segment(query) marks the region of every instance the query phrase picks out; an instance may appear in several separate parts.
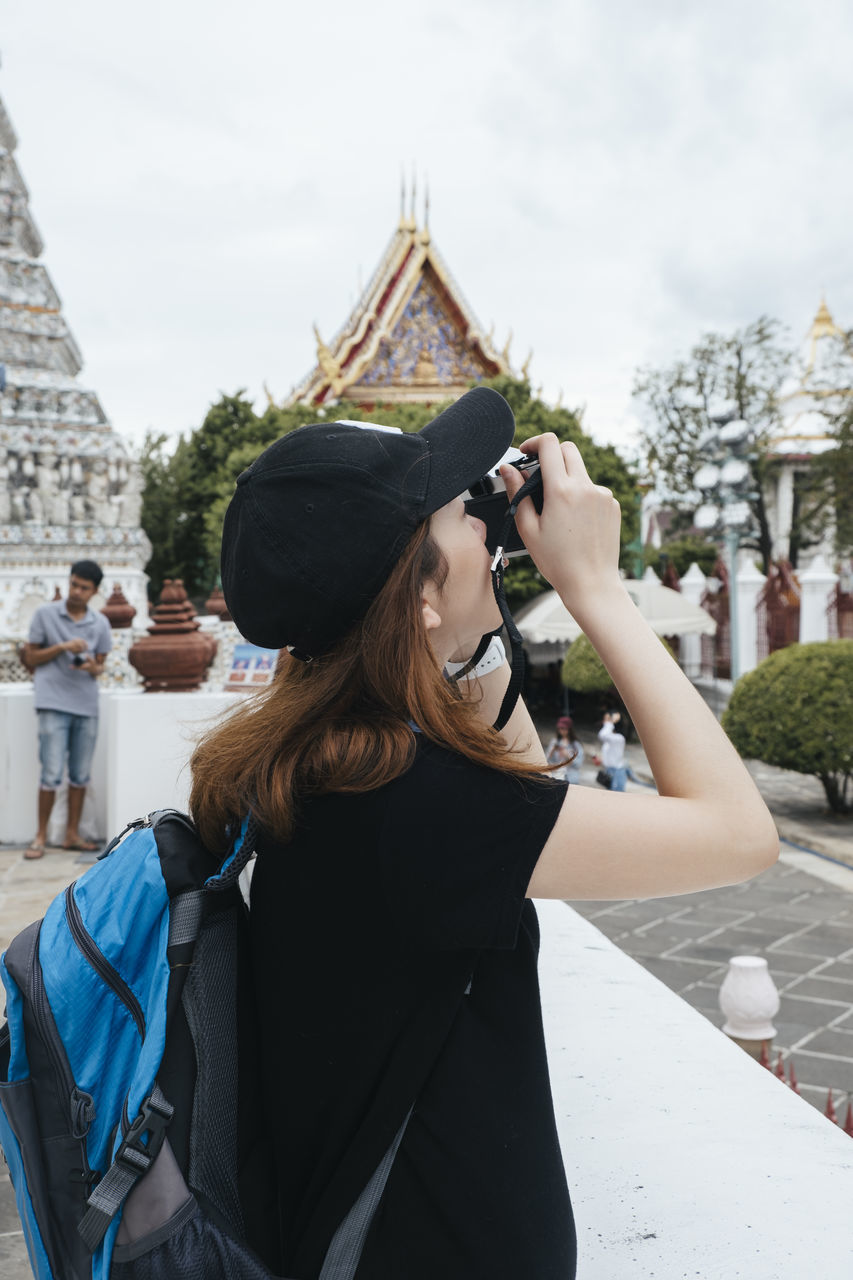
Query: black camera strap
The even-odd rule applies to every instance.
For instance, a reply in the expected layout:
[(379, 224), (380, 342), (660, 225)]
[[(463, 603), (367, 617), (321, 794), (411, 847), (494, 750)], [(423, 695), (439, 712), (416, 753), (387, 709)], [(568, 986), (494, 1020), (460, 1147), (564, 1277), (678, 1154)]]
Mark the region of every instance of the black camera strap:
[(523, 484), (509, 505), (501, 530), (499, 541), (491, 566), (493, 591), (511, 644), (511, 677), (498, 714), (493, 726), (497, 730), (501, 730), (510, 718), (521, 691), (525, 666), (522, 638), (515, 623), (506, 600), (504, 588), (504, 546), (508, 539), (519, 504), (536, 490), (541, 489), (541, 474), (537, 474)]
[[(521, 691), (525, 667), (523, 640), (517, 628), (506, 600), (504, 588), (504, 548), (509, 538), (519, 504), (526, 497), (541, 489), (541, 473), (537, 473), (524, 483), (508, 507), (499, 535), (497, 548), (491, 566), (493, 591), (511, 646), (511, 677), (493, 728), (499, 731), (505, 726), (512, 713)], [(474, 670), (488, 648), (494, 635), (499, 634), (499, 629), (483, 635), (473, 655), (460, 670), (454, 673), (452, 679), (455, 683)]]

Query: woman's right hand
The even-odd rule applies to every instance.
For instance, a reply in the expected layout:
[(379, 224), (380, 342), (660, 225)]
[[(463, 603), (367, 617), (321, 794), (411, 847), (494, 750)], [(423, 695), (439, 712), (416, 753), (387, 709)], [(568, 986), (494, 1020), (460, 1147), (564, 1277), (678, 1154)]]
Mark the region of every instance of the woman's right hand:
[[(526, 454), (538, 457), (542, 471), (544, 500), (541, 516), (537, 512), (531, 499), (524, 499), (515, 518), (519, 532), (538, 569), (557, 591), (566, 606), (576, 619), (602, 595), (610, 593), (615, 586), (621, 588), (618, 571), (621, 522), (619, 505), (609, 490), (592, 483), (576, 445), (560, 442), (554, 434), (547, 433), (524, 442), (520, 447)], [(525, 480), (515, 467), (502, 467), (501, 472), (510, 498), (514, 497)]]

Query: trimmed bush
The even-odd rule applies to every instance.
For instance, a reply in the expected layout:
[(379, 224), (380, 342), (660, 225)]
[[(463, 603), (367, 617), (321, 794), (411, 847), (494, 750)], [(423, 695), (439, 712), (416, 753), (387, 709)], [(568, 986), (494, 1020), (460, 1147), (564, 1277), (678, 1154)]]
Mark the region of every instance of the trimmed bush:
[[(608, 691), (613, 688), (612, 678), (589, 640), (584, 634), (571, 643), (563, 661), (561, 676), (563, 684), (574, 691), (587, 693)], [(674, 661), (674, 654), (668, 643), (661, 637), (661, 642)]]
[(722, 722), (725, 730), (742, 756), (819, 777), (832, 811), (845, 814), (853, 810), (853, 640), (840, 640), (802, 645), (791, 645), (770, 655), (737, 683)]
[(591, 643), (586, 636), (582, 635), (571, 643), (564, 658), (562, 668), (562, 681), (565, 686), (579, 692), (601, 692), (613, 688), (612, 679)]

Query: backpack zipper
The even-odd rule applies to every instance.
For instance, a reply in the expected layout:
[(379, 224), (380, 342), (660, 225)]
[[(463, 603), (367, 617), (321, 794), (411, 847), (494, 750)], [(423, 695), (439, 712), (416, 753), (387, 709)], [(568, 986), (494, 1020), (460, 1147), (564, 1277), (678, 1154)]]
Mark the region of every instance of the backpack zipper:
[(77, 1087), (59, 1037), (46, 992), (39, 954), (40, 929), (31, 971), (32, 991), (31, 1005), (40, 1037), (48, 1052), (63, 1096), (69, 1098), (72, 1136), (79, 1139), (84, 1139), (95, 1116), (95, 1109), (92, 1097)]
[(103, 954), (86, 930), (77, 904), (73, 894), (74, 885), (70, 884), (65, 892), (67, 922), (72, 938), (84, 957), (107, 985), (125, 1006), (132, 1017), (141, 1040), (145, 1039), (145, 1019), (140, 1003), (126, 982)]

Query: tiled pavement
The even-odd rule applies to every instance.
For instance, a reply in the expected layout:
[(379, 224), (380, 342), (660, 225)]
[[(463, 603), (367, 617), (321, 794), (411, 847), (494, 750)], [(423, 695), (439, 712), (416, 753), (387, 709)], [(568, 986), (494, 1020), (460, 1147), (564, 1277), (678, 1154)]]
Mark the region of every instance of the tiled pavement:
[[(827, 882), (802, 868), (809, 856), (783, 850), (779, 864), (748, 884), (672, 898), (647, 901), (572, 903), (577, 911), (591, 921), (616, 944), (718, 1026), (724, 1024), (717, 997), (730, 957), (737, 955), (764, 955), (781, 997), (780, 1013), (773, 1019), (778, 1033), (773, 1045), (774, 1066), (781, 1050), (786, 1068), (792, 1059), (802, 1095), (823, 1111), (830, 1086), (838, 1110), (853, 1091), (853, 872), (832, 867), (833, 877), (848, 883)], [(823, 873), (832, 865), (810, 859)]]

